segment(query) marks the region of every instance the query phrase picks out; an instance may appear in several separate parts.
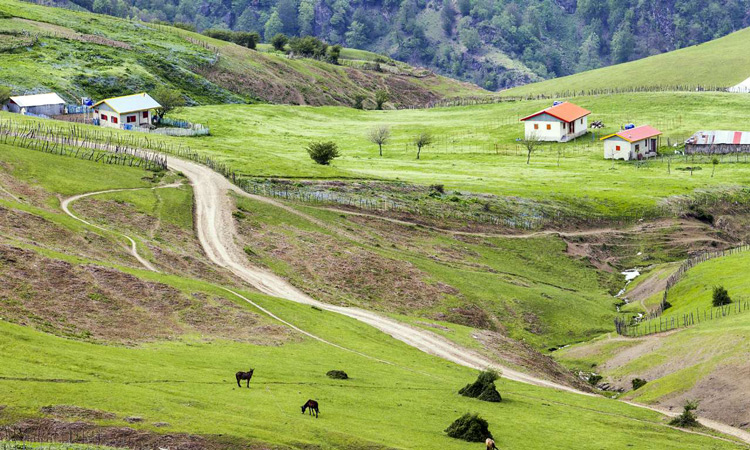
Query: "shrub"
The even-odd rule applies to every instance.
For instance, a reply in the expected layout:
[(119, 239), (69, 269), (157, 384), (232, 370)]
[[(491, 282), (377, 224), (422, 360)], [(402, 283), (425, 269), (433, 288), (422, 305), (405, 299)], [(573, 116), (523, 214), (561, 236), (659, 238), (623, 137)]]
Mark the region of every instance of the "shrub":
[(289, 41), (289, 39), (286, 35), (282, 33), (278, 33), (272, 38), (270, 42), (275, 50), (280, 51), (284, 51), (285, 47)]
[(363, 94), (355, 94), (354, 99), (353, 107), (360, 110), (364, 109), (364, 101), (368, 98)]
[(328, 49), (328, 55), (327, 57), (329, 62), (333, 64), (338, 64), (339, 62), (340, 55), (342, 50), (342, 46), (340, 45), (334, 45)]
[(260, 38), (259, 34), (254, 32), (243, 32), (215, 29), (208, 29), (203, 32), (204, 35), (217, 39), (237, 44), (251, 49), (255, 49), (258, 42), (259, 42)]
[(341, 370), (331, 370), (326, 373), (326, 374), (329, 378), (345, 380), (349, 378), (347, 373)]
[(587, 381), (593, 386), (596, 386), (603, 378), (601, 375), (593, 374), (594, 373), (590, 374)]
[(632, 380), (632, 384), (633, 390), (636, 390), (642, 387), (647, 384), (647, 381), (643, 379), (639, 378), (636, 378)]
[(497, 390), (494, 382), (500, 377), (499, 372), (489, 369), (480, 373), (480, 374), (475, 382), (467, 385), (459, 391), (460, 395), (472, 398), (476, 398), (482, 401), (494, 402), (498, 402), (502, 401), (502, 397)]
[(333, 159), (340, 156), (337, 145), (333, 142), (330, 141), (326, 142), (313, 142), (308, 145), (307, 150), (311, 158), (317, 163), (323, 165), (329, 165)]
[(693, 427), (698, 425), (697, 416), (692, 412), (698, 409), (698, 402), (693, 400), (689, 400), (685, 402), (683, 413), (676, 417), (672, 419), (669, 423), (671, 425), (681, 427)]
[(295, 37), (289, 40), (289, 46), (291, 50), (294, 54), (306, 57), (311, 57), (319, 59), (323, 58), (325, 56), (328, 45), (319, 39), (312, 36), (307, 36), (303, 37)]
[(437, 193), (444, 194), (445, 192), (444, 185), (440, 184), (434, 184), (429, 186), (430, 190)]
[(476, 414), (471, 414), (467, 413), (462, 416), (453, 422), (445, 431), (450, 437), (463, 440), (470, 442), (483, 442), (488, 438), (492, 438), (492, 435), (488, 428), (488, 422), (480, 417)]
[(387, 91), (386, 91), (382, 89), (378, 89), (375, 93), (375, 97), (376, 109), (378, 110), (382, 110), (385, 103), (389, 101), (390, 97)]
[(722, 286), (715, 286), (713, 289), (713, 295), (712, 302), (715, 307), (726, 305), (731, 303), (732, 301), (729, 295), (727, 290)]

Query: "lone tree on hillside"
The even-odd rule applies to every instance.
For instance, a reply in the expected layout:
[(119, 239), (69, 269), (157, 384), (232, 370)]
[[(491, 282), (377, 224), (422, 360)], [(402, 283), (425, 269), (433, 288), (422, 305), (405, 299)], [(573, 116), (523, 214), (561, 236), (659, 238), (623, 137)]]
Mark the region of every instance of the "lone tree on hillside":
[(329, 165), (333, 159), (340, 156), (338, 149), (337, 144), (331, 141), (325, 142), (311, 142), (306, 148), (311, 158), (317, 163), (323, 165)]
[(533, 152), (538, 148), (541, 143), (541, 139), (539, 137), (536, 133), (532, 133), (527, 137), (521, 140), (521, 141), (527, 152), (527, 165), (531, 164), (530, 163), (530, 158)]
[(712, 160), (712, 167), (713, 165), (712, 173), (711, 177), (714, 177), (715, 171), (720, 162), (718, 158), (716, 157), (715, 156)]
[(382, 110), (385, 103), (387, 103), (390, 99), (388, 92), (382, 89), (378, 89), (375, 93), (375, 97), (376, 109), (378, 110)]
[(4, 86), (0, 86), (0, 105), (7, 103), (10, 99), (10, 98), (12, 91), (10, 87)]
[(413, 143), (417, 146), (418, 150), (416, 159), (419, 160), (420, 158), (422, 148), (429, 145), (433, 143), (433, 136), (428, 132), (422, 132), (414, 137)]
[(492, 402), (501, 402), (502, 398), (495, 386), (495, 381), (500, 378), (500, 373), (491, 369), (487, 369), (480, 373), (480, 374), (475, 382), (467, 385), (459, 391), (460, 395), (472, 398), (476, 398), (483, 401)]
[(698, 409), (698, 401), (693, 400), (689, 400), (685, 402), (683, 413), (673, 419), (668, 423), (671, 425), (681, 427), (692, 427), (698, 425), (697, 416), (692, 412)]
[(182, 94), (178, 91), (162, 85), (157, 88), (154, 92), (154, 98), (158, 101), (161, 106), (161, 108), (157, 110), (157, 117), (161, 120), (166, 115), (178, 108), (185, 106), (186, 102)]
[(444, 431), (451, 437), (471, 442), (483, 442), (488, 438), (492, 439), (492, 435), (488, 428), (488, 422), (475, 414), (466, 413), (455, 421)]
[(278, 51), (284, 51), (286, 46), (290, 39), (283, 33), (278, 33), (271, 39), (271, 43), (274, 49)]
[(714, 307), (723, 306), (732, 303), (732, 301), (729, 295), (727, 290), (722, 286), (715, 286), (713, 289), (712, 303)]
[(379, 147), (379, 156), (383, 157), (382, 147), (389, 141), (391, 136), (390, 132), (390, 128), (386, 125), (380, 125), (370, 130), (368, 134), (368, 139)]

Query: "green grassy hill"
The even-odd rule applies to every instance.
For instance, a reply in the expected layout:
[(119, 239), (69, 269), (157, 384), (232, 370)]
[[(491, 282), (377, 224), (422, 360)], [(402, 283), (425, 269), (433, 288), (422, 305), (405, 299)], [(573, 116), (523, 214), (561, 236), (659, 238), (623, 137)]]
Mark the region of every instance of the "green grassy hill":
[(320, 105), (352, 105), (357, 93), (372, 98), (376, 89), (387, 89), (391, 96), (391, 106), (416, 106), (448, 96), (484, 93), (478, 88), (395, 62), (384, 62), (380, 70), (368, 69), (359, 58), (371, 59), (373, 54), (348, 49), (344, 50), (342, 66), (309, 59), (290, 59), (280, 54), (256, 51), (175, 28), (56, 8), (45, 7), (15, 0), (1, 0), (0, 5), (0, 62), (6, 69), (0, 75), (0, 83), (9, 86), (17, 94), (54, 90), (71, 102), (77, 102), (81, 96), (100, 98), (150, 90), (163, 83), (179, 90), (194, 104), (207, 104), (261, 102)]
[(584, 92), (590, 90), (623, 90), (627, 91), (638, 88), (670, 88), (678, 86), (689, 89), (701, 86), (727, 88), (735, 85), (750, 77), (750, 54), (746, 51), (750, 43), (750, 29), (744, 29), (721, 38), (698, 45), (630, 62), (518, 87), (503, 91), (501, 95), (513, 96), (548, 95), (568, 95), (572, 92)]
[[(713, 286), (725, 286), (735, 303), (745, 303), (750, 296), (750, 283), (744, 273), (750, 261), (750, 253), (745, 252), (700, 263), (693, 268), (670, 290), (669, 301), (673, 306), (666, 311), (663, 317), (680, 319), (683, 314), (700, 314), (701, 322), (695, 326), (662, 335), (656, 335), (641, 339), (604, 338), (562, 350), (555, 355), (557, 359), (572, 368), (590, 370), (600, 373), (615, 386), (625, 388), (625, 397), (640, 402), (678, 408), (687, 399), (700, 399), (701, 411), (706, 415), (736, 426), (746, 427), (750, 416), (745, 406), (748, 401), (748, 386), (745, 375), (750, 369), (747, 359), (745, 342), (750, 338), (750, 312), (736, 313), (736, 304), (730, 305), (731, 312), (728, 316), (719, 318), (719, 310), (710, 311)], [(636, 377), (647, 380), (648, 384), (636, 391), (631, 391), (630, 380)], [(703, 315), (705, 310), (709, 319), (714, 316), (714, 320), (706, 320)]]
[[(162, 274), (141, 270), (124, 247), (121, 235), (79, 223), (59, 212), (59, 196), (116, 188), (142, 189), (96, 199), (102, 207), (113, 201), (129, 215), (127, 225), (115, 229), (135, 235), (141, 248), (156, 263), (169, 255), (170, 233), (191, 228), (189, 195), (183, 188), (167, 188), (159, 195), (149, 188), (179, 180), (179, 176), (52, 155), (3, 145), (0, 149), (0, 270), (6, 275), (0, 298), (0, 406), (0, 425), (12, 425), (27, 430), (43, 430), (53, 423), (57, 430), (103, 432), (116, 445), (116, 429), (133, 428), (156, 443), (164, 435), (200, 443), (202, 448), (308, 448), (312, 445), (333, 448), (466, 448), (466, 443), (448, 438), (443, 430), (464, 411), (477, 412), (487, 419), (498, 442), (505, 448), (533, 449), (570, 448), (595, 449), (615, 445), (651, 449), (737, 448), (733, 443), (667, 428), (661, 415), (611, 400), (561, 392), (500, 380), (504, 403), (488, 404), (458, 396), (456, 391), (475, 377), (476, 372), (419, 352), (357, 321), (302, 305), (243, 291), (243, 295), (285, 320), (334, 343), (365, 354), (357, 354), (305, 337), (285, 328), (220, 286), (234, 287), (235, 280), (220, 273), (201, 272), (199, 279), (170, 264)], [(300, 414), (299, 406), (310, 397), (321, 403), (320, 419)], [(255, 368), (250, 389), (236, 387), (233, 372)], [(105, 226), (112, 225), (90, 215), (93, 199), (73, 204), (76, 213)], [(332, 369), (346, 370), (352, 379), (345, 381), (327, 379), (325, 372)], [(265, 212), (246, 206), (246, 212), (260, 221)], [(106, 290), (113, 283), (123, 284), (120, 290)]]

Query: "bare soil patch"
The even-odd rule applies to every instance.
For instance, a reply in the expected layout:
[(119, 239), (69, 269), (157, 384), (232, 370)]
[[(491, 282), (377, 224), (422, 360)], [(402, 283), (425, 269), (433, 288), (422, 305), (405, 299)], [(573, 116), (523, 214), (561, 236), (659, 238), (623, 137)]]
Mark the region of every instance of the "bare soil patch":
[(113, 420), (117, 418), (116, 414), (108, 412), (83, 408), (77, 406), (67, 405), (56, 405), (52, 406), (47, 406), (40, 408), (40, 412), (45, 415), (52, 416), (58, 418), (77, 418), (95, 420)]
[(199, 294), (189, 296), (165, 284), (145, 281), (114, 269), (91, 265), (77, 266), (64, 261), (44, 257), (34, 252), (7, 245), (0, 245), (0, 270), (3, 274), (3, 282), (0, 286), (0, 310), (5, 319), (55, 334), (99, 341), (110, 341), (128, 344), (161, 339), (171, 339), (187, 333), (197, 333), (209, 338), (220, 338), (260, 344), (272, 344), (286, 340), (289, 332), (281, 326), (269, 325), (257, 315), (227, 299)]

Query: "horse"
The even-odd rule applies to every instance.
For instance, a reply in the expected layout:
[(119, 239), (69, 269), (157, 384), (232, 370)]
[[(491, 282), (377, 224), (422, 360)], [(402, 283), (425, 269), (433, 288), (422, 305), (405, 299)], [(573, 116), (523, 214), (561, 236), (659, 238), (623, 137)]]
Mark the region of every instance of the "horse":
[(304, 414), (306, 409), (309, 408), (309, 414), (311, 415), (315, 412), (315, 417), (318, 418), (319, 411), (319, 407), (318, 402), (311, 399), (309, 399), (301, 408), (302, 414)]
[(241, 388), (240, 380), (247, 380), (247, 386), (249, 389), (249, 383), (253, 375), (254, 369), (250, 369), (250, 371), (246, 372), (244, 372), (240, 371), (236, 373), (236, 378), (238, 386), (239, 387)]
[(491, 438), (487, 438), (485, 442), (487, 450), (498, 450), (493, 439)]

